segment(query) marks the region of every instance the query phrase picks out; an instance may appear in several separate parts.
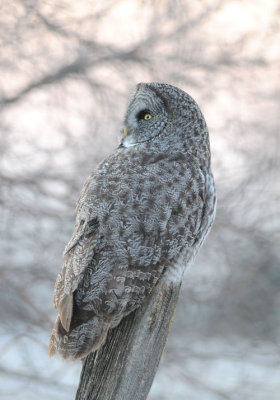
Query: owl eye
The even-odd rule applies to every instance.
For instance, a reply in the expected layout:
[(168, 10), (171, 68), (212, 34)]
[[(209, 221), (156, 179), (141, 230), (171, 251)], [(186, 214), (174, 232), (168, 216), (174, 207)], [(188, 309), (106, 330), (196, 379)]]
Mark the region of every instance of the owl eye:
[(145, 120), (150, 120), (152, 118), (152, 114), (147, 110), (142, 110), (142, 112), (141, 110), (137, 116), (138, 120), (144, 119)]

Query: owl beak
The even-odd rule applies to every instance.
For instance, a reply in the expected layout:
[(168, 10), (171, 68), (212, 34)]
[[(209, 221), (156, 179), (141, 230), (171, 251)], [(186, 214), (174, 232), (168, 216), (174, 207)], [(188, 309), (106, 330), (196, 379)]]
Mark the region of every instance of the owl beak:
[(124, 125), (123, 130), (123, 136), (122, 143), (122, 147), (130, 147), (136, 144), (135, 141), (133, 134), (134, 133), (133, 129), (131, 129), (130, 125)]
[(124, 127), (124, 132), (123, 132), (125, 137), (127, 137), (128, 133), (127, 128), (127, 126)]
[(124, 137), (119, 147), (120, 148), (126, 147), (124, 145), (124, 141), (125, 141), (128, 135), (128, 130), (126, 125), (124, 125), (123, 131), (123, 135)]

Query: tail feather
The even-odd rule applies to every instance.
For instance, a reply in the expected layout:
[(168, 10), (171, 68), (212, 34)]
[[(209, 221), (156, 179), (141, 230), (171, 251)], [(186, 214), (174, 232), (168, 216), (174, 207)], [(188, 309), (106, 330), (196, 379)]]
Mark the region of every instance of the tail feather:
[(110, 324), (109, 322), (105, 322), (101, 317), (94, 315), (91, 319), (71, 329), (67, 332), (62, 325), (59, 316), (57, 317), (51, 336), (49, 347), (49, 353), (50, 357), (57, 353), (61, 355), (63, 359), (71, 359), (73, 360), (85, 357), (91, 352), (97, 350), (105, 341)]

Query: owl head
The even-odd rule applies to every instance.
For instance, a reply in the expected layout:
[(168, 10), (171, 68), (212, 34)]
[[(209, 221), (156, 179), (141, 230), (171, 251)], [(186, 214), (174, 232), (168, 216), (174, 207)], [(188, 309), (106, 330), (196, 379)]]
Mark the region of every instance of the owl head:
[(181, 143), (187, 141), (203, 141), (208, 140), (208, 132), (204, 118), (196, 102), (186, 93), (182, 90), (169, 84), (157, 83), (139, 83), (132, 94), (125, 116), (122, 129), (122, 146), (126, 148), (150, 142), (157, 143)]

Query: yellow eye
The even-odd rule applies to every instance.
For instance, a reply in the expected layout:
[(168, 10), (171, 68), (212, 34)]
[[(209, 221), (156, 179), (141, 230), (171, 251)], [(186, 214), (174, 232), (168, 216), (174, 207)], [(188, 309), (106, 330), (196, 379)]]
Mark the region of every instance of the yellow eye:
[(146, 120), (150, 120), (152, 117), (153, 116), (149, 113), (147, 113), (144, 115), (144, 119)]

